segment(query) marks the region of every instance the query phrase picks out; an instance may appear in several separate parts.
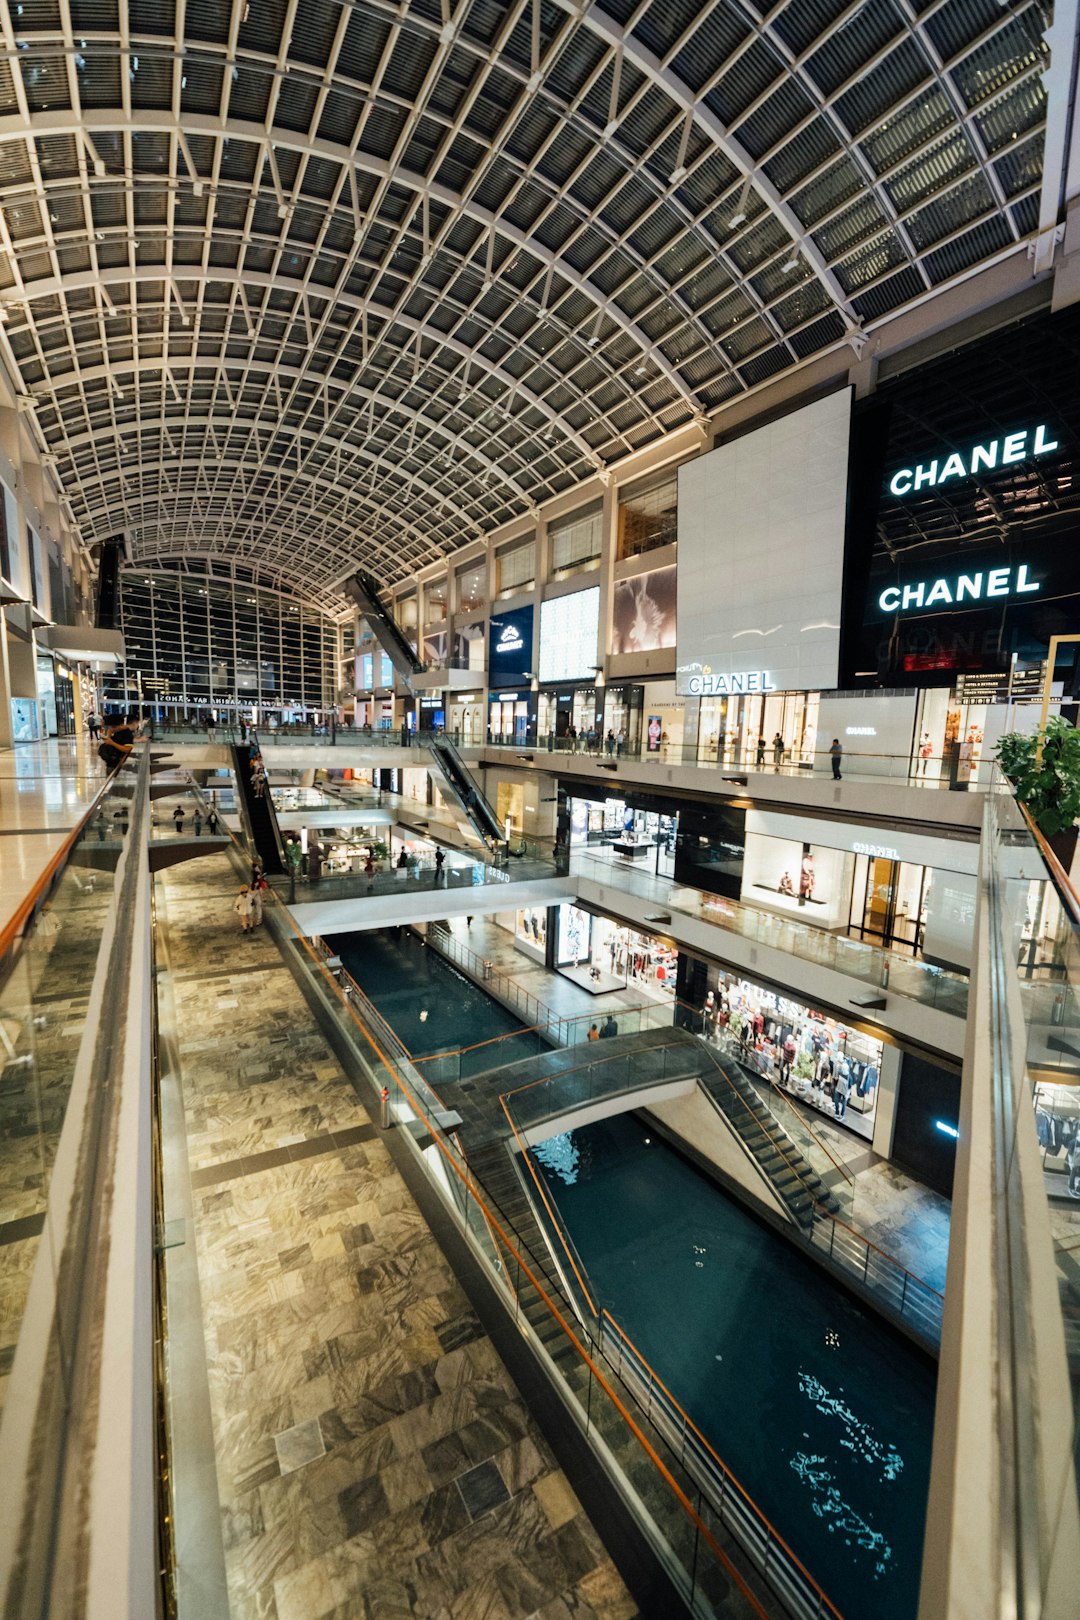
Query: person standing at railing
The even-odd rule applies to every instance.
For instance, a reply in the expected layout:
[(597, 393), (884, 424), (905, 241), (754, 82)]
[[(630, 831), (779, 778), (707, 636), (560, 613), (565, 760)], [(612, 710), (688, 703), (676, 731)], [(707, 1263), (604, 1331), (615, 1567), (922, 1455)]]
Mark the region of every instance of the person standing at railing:
[(774, 770), (778, 772), (783, 765), (785, 754), (785, 744), (781, 733), (779, 731), (774, 735), (773, 744)]
[(437, 847), (435, 855), (434, 862), (437, 883), (442, 879), (445, 862), (445, 854), (441, 847)]
[(834, 780), (841, 780), (841, 768), (843, 753), (843, 747), (838, 737), (834, 737), (830, 746), (829, 752), (832, 768), (832, 775)]
[(766, 753), (766, 740), (764, 734), (761, 734), (757, 740), (755, 765), (760, 768), (764, 766)]

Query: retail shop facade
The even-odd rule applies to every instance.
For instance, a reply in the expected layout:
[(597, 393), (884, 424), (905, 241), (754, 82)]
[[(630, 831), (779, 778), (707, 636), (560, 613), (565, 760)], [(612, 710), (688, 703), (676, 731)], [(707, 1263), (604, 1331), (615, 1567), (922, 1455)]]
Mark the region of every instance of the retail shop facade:
[[(888, 378), (865, 399), (845, 389), (760, 427), (749, 418), (710, 450), (685, 432), (625, 462), (607, 484), (592, 480), (550, 502), (539, 520), (520, 520), (399, 589), (393, 606), (432, 661), (448, 668), (442, 722), (470, 744), (485, 741), (539, 747), (611, 732), (635, 756), (655, 752), (747, 771), (761, 765), (828, 772), (833, 739), (843, 746), (848, 771), (968, 787), (985, 782), (996, 739), (1004, 730), (1033, 725), (1049, 635), (1074, 630), (1080, 602), (1080, 573), (1069, 537), (1080, 514), (1079, 367), (1060, 364), (1063, 351), (1080, 356), (1080, 313), (1040, 314)], [(695, 516), (696, 488), (733, 490), (749, 486), (758, 530), (743, 572), (720, 565), (740, 520), (730, 498), (710, 498)], [(392, 716), (377, 690), (360, 695), (352, 713), (369, 723), (398, 724), (414, 704), (399, 687)], [(824, 450), (806, 476), (788, 483), (788, 442), (817, 433)], [(1070, 705), (1076, 681), (1070, 651), (1063, 654), (1055, 703)], [(455, 699), (450, 671), (471, 676), (470, 702)], [(806, 553), (827, 559), (807, 581), (796, 582)], [(994, 538), (992, 513), (1008, 512), (1008, 546)], [(717, 625), (729, 607), (738, 621), (729, 643)], [(816, 478), (822, 486), (819, 512), (804, 496)]]

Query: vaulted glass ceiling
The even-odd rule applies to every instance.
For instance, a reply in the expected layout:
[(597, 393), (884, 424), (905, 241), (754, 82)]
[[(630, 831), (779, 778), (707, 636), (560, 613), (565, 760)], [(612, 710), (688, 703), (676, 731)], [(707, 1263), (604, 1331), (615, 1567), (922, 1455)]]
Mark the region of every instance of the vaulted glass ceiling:
[(4, 58), (0, 65), (0, 337), (88, 543), (122, 534), (132, 560), (231, 560), (289, 588), (337, 601), (332, 585), (358, 563), (390, 583), (727, 400), (833, 346), (854, 344), (871, 323), (1022, 244), (1037, 229), (1045, 118), (1043, 9), (1022, 0), (649, 0), (516, 0), (232, 0), (3, 0)]

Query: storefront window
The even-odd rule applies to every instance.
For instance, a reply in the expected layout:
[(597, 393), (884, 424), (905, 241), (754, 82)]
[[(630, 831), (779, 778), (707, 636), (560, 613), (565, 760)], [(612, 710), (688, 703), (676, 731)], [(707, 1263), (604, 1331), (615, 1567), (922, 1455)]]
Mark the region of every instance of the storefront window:
[(546, 963), (547, 921), (547, 908), (540, 906), (521, 908), (516, 914), (515, 927), (515, 942), (518, 949), (524, 954), (542, 963)]
[(883, 1042), (763, 986), (710, 967), (703, 1010), (706, 1037), (771, 1082), (778, 1084), (798, 1101), (869, 1140), (873, 1138), (873, 1125), (883, 1053)]
[(677, 538), (678, 481), (676, 472), (669, 472), (645, 487), (637, 486), (620, 494), (618, 524), (618, 559), (623, 560), (675, 542)]
[(599, 995), (631, 986), (642, 991), (652, 1000), (669, 1001), (675, 996), (679, 954), (667, 943), (655, 937), (642, 934), (610, 918), (592, 915), (570, 904), (563, 904), (559, 909), (556, 963), (560, 971)]

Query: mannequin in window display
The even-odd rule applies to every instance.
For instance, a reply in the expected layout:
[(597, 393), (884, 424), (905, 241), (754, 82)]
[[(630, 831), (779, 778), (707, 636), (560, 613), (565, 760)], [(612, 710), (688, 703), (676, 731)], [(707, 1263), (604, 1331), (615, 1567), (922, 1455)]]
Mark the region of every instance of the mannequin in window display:
[(803, 906), (813, 897), (816, 881), (813, 858), (812, 854), (806, 853), (802, 859), (800, 877), (799, 902)]
[(785, 870), (781, 877), (778, 887), (779, 894), (795, 897), (795, 888), (790, 873)]

